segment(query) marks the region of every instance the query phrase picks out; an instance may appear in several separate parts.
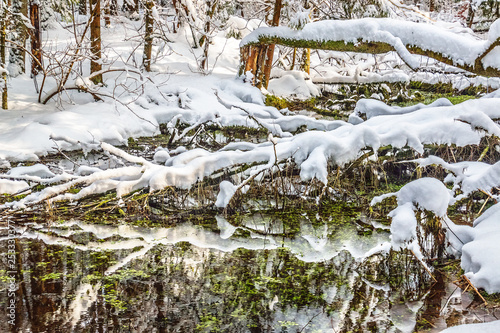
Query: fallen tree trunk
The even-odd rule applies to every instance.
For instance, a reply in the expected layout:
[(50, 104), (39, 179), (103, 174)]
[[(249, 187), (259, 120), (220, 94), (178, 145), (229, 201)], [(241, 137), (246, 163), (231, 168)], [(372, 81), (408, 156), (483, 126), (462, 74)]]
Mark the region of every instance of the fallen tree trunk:
[[(496, 48), (500, 46), (500, 36), (494, 36), (498, 29), (491, 29), (488, 40), (476, 40), (471, 37), (456, 34), (448, 30), (427, 24), (407, 22), (385, 19), (363, 19), (346, 21), (320, 21), (306, 25), (303, 30), (296, 31), (286, 27), (273, 27), (259, 28), (243, 39), (240, 45), (241, 62), (239, 72), (240, 76), (250, 71), (254, 77), (254, 85), (267, 87), (269, 77), (261, 73), (264, 69), (258, 55), (270, 45), (276, 44), (296, 48), (304, 48), (351, 52), (378, 54), (395, 51), (408, 66), (416, 71), (420, 66), (420, 60), (413, 55), (420, 55), (436, 59), (441, 62), (481, 76), (492, 77), (500, 77), (500, 61), (495, 61), (492, 53), (487, 61), (483, 60)], [(500, 26), (500, 20), (493, 24)]]

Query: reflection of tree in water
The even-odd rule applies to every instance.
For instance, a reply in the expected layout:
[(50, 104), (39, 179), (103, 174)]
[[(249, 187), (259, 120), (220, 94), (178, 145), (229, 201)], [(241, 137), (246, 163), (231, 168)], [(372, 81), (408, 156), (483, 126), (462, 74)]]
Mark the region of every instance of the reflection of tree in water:
[[(398, 259), (401, 265), (389, 264), (379, 255), (363, 262), (356, 261), (348, 251), (342, 251), (333, 259), (316, 262), (303, 262), (290, 249), (250, 250), (241, 248), (231, 252), (200, 248), (183, 241), (174, 245), (157, 244), (143, 256), (133, 260), (123, 267), (110, 275), (104, 274), (109, 267), (142, 247), (126, 249), (90, 251), (59, 245), (47, 245), (39, 240), (21, 239), (18, 257), (23, 270), (17, 279), (22, 282), (18, 298), (23, 299), (19, 327), (30, 328), (34, 332), (67, 332), (71, 330), (71, 315), (75, 310), (75, 304), (89, 307), (79, 319), (75, 332), (141, 332), (145, 331), (174, 332), (216, 331), (225, 332), (290, 332), (334, 329), (338, 332), (388, 330), (401, 312), (394, 312), (395, 305), (419, 288), (419, 275), (407, 275), (410, 268), (404, 260)], [(70, 238), (79, 245), (97, 240), (91, 233), (79, 233)], [(80, 294), (86, 300), (74, 302), (75, 295), (87, 282), (90, 286)], [(398, 298), (389, 295), (398, 289)], [(422, 295), (414, 295), (413, 299), (417, 299)]]

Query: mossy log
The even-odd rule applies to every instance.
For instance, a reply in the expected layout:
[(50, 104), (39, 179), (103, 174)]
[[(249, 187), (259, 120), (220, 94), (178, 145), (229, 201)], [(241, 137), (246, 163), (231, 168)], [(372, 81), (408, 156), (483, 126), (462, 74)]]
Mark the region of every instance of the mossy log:
[[(249, 71), (254, 75), (254, 80), (253, 84), (258, 87), (267, 87), (269, 79), (269, 74), (265, 75), (262, 73), (263, 67), (262, 59), (256, 56), (262, 50), (270, 50), (269, 46), (275, 44), (295, 48), (302, 48), (328, 50), (346, 52), (351, 52), (377, 54), (381, 54), (396, 50), (392, 45), (382, 42), (368, 42), (364, 41), (360, 38), (356, 43), (339, 40), (335, 41), (329, 40), (324, 40), (320, 41), (316, 40), (283, 38), (278, 36), (259, 36), (258, 41), (247, 44), (241, 47), (240, 52), (240, 65), (239, 74), (242, 75)], [(406, 46), (408, 51), (413, 54), (426, 56), (437, 60), (445, 64), (453, 66), (481, 76), (492, 77), (500, 77), (500, 68), (484, 67), (482, 59), (497, 46), (500, 46), (500, 37), (482, 54), (476, 59), (473, 65), (455, 63), (453, 59), (441, 53), (429, 50), (425, 50), (419, 47), (411, 45)], [(266, 57), (273, 57), (272, 53), (268, 52)]]

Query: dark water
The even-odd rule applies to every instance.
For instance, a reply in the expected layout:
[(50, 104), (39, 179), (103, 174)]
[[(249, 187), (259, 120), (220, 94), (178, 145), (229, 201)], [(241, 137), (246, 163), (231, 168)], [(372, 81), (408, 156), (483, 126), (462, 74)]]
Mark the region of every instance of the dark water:
[(451, 285), (437, 275), (438, 283), (431, 283), (428, 274), (409, 256), (368, 255), (378, 246), (389, 240), (387, 228), (367, 220), (360, 224), (353, 221), (313, 223), (305, 216), (291, 237), (287, 232), (287, 221), (272, 220), (256, 214), (236, 227), (220, 216), (203, 227), (187, 223), (168, 228), (142, 228), (130, 226), (104, 226), (75, 221), (23, 224), (5, 221), (0, 240), (1, 255), (0, 332), (27, 332), (413, 332), (417, 327), (435, 330), (464, 321), (475, 313), (465, 308), (473, 301), (467, 294), (455, 293)]

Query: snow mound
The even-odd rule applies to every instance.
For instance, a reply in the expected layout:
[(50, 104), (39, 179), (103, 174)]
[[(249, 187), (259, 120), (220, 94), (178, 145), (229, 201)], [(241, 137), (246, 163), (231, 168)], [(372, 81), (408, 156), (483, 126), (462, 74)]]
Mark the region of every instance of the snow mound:
[(363, 120), (361, 119), (363, 115), (368, 119), (378, 116), (385, 115), (394, 115), (411, 113), (421, 109), (427, 108), (438, 107), (452, 106), (453, 105), (448, 99), (444, 98), (440, 98), (435, 101), (427, 105), (420, 103), (416, 105), (406, 107), (390, 106), (381, 101), (373, 99), (360, 99), (357, 103), (353, 113), (349, 117), (349, 122), (355, 124), (362, 122)]
[(219, 186), (220, 186), (220, 191), (217, 197), (215, 204), (216, 207), (226, 207), (236, 192), (237, 187), (227, 181), (222, 181)]
[(24, 181), (16, 181), (5, 179), (0, 179), (0, 194), (15, 194), (21, 192), (30, 188), (28, 184)]
[(13, 168), (7, 172), (7, 174), (13, 177), (24, 176), (34, 176), (42, 178), (51, 178), (55, 176), (55, 174), (51, 171), (50, 171), (48, 167), (42, 164), (34, 164), (36, 165), (28, 166), (22, 166), (14, 168)]
[(465, 274), (477, 288), (483, 288), (489, 293), (495, 293), (500, 292), (500, 256), (497, 255), (500, 253), (500, 223), (500, 204), (496, 204), (490, 208), (482, 215), (474, 221), (474, 226), (471, 231), (472, 241), (471, 241), (462, 246), (462, 252), (461, 265), (465, 272)]
[(499, 321), (495, 321), (487, 323), (483, 323), (469, 324), (460, 325), (448, 328), (442, 331), (442, 333), (496, 333), (500, 332), (500, 319)]
[(500, 39), (500, 19), (498, 19), (494, 22), (493, 22), (489, 29), (488, 34), (488, 41), (492, 42), (491, 43), (495, 42), (499, 37)]
[(445, 179), (445, 183), (454, 183), (454, 189), (459, 189), (464, 193), (456, 198), (459, 199), (466, 197), (475, 191), (480, 190), (488, 192), (493, 188), (500, 186), (500, 161), (492, 165), (482, 162), (469, 161), (456, 163), (451, 164), (436, 156), (428, 156), (430, 157), (420, 159), (412, 160), (421, 166), (438, 165), (451, 172)]
[(153, 159), (156, 163), (161, 164), (165, 164), (165, 163), (169, 158), (170, 160), (170, 155), (168, 149), (163, 148), (159, 147), (160, 148), (157, 148), (153, 157)]
[(307, 73), (299, 71), (273, 71), (273, 75), (279, 74), (281, 77), (270, 80), (267, 90), (277, 96), (295, 96), (300, 99), (306, 99), (312, 97), (321, 95), (321, 91), (312, 81)]

